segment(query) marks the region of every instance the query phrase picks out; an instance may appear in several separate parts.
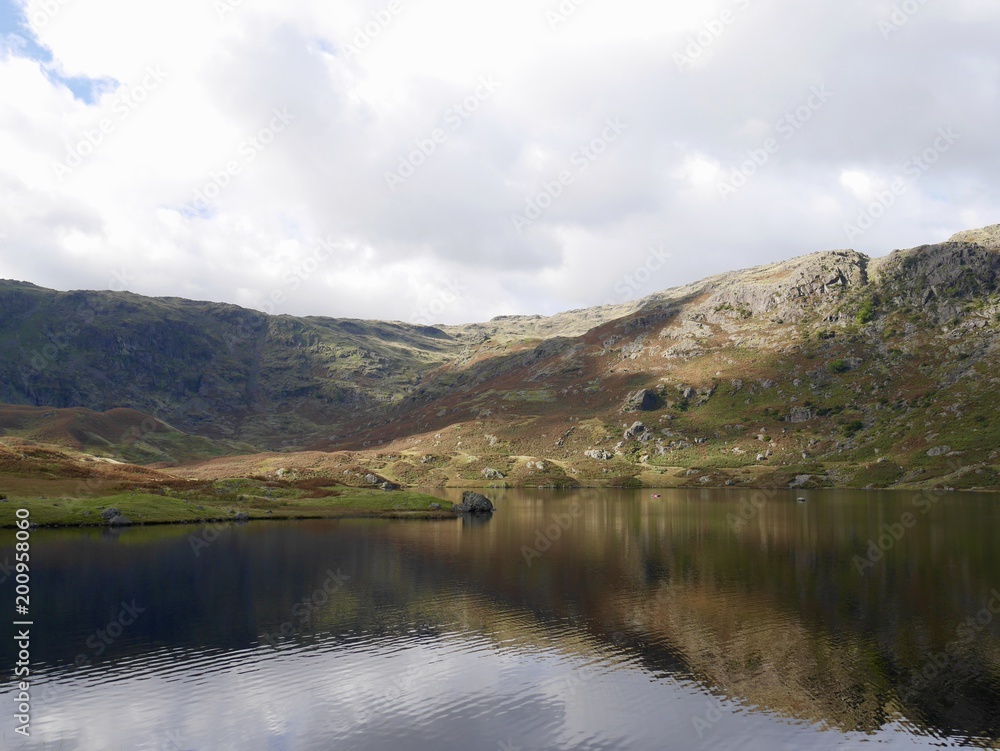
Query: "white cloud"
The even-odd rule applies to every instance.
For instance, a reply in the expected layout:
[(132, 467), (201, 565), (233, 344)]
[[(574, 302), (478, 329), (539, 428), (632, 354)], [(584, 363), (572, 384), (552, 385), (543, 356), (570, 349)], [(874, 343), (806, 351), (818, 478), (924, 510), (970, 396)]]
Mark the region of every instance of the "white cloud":
[(872, 178), (864, 172), (853, 170), (846, 170), (841, 173), (840, 180), (841, 184), (848, 189), (860, 200), (865, 200), (870, 197), (872, 188)]
[[(0, 275), (64, 289), (106, 287), (115, 272), (126, 268), (133, 292), (201, 297), (291, 313), (408, 319), (444, 294), (449, 299), (440, 321), (480, 320), (501, 313), (546, 313), (618, 298), (613, 283), (646, 260), (650, 245), (670, 247), (677, 257), (633, 297), (731, 268), (847, 244), (843, 224), (854, 221), (877, 175), (890, 179), (910, 156), (928, 146), (938, 128), (956, 125), (963, 138), (854, 245), (871, 254), (943, 238), (940, 230), (996, 221), (998, 161), (993, 126), (1000, 114), (1000, 71), (994, 43), (1000, 20), (995, 4), (965, 0), (955, 12), (928, 4), (885, 39), (878, 24), (892, 13), (892, 4), (818, 2), (802, 9), (770, 0), (720, 0), (710, 3), (542, 3), (526, 0), (480, 7), (453, 0), (347, 0), (334, 6), (314, 0), (288, 6), (273, 0), (236, 1), (221, 17), (212, 1), (190, 0), (154, 7), (114, 0), (66, 1), (34, 30), (60, 75), (107, 80), (93, 104), (81, 101), (24, 53), (0, 56)], [(836, 94), (730, 201), (721, 200), (715, 181), (774, 131), (774, 123), (822, 83)], [(509, 218), (565, 169), (573, 182), (519, 235)], [(573, 158), (599, 134), (610, 116), (629, 124), (625, 132), (583, 170)], [(435, 146), (403, 184), (390, 191), (385, 176), (430, 138)], [(53, 167), (102, 127), (108, 125), (99, 142), (62, 181)], [(250, 146), (279, 109), (295, 117), (265, 145)], [(340, 248), (306, 277), (300, 273), (324, 237)], [(674, 57), (692, 43), (708, 42), (697, 66), (679, 66)], [(487, 97), (474, 97), (484, 75), (500, 83)], [(205, 187), (215, 197), (195, 213), (189, 206)], [(476, 102), (475, 110), (454, 115), (465, 100)], [(446, 292), (455, 282), (468, 290), (459, 296)], [(166, 74), (152, 88), (150, 69)]]

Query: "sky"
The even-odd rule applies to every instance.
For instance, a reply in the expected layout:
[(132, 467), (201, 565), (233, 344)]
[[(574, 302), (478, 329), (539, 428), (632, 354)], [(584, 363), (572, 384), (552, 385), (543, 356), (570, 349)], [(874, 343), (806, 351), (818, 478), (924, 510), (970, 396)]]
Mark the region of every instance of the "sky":
[(1000, 5), (993, 0), (812, 0), (806, 3), (772, 0), (509, 0), (500, 4), (462, 0), (268, 0), (0, 0), (0, 276), (58, 289), (105, 289), (233, 303), (265, 312), (437, 323), (482, 322), (497, 315), (540, 314), (630, 300), (714, 274), (822, 250), (853, 248), (872, 256), (946, 239), (956, 231), (999, 223)]

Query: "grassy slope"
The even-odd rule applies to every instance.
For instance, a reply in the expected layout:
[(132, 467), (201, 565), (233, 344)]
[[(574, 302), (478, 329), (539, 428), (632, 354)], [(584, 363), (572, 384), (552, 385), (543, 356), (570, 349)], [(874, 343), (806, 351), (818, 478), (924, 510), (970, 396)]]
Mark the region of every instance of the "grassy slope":
[(146, 414), (133, 410), (120, 408), (97, 412), (83, 408), (56, 409), (45, 407), (0, 404), (0, 436), (22, 439), (60, 447), (72, 451), (85, 452), (89, 455), (140, 464), (183, 462), (254, 451), (254, 447), (248, 444), (189, 435)]

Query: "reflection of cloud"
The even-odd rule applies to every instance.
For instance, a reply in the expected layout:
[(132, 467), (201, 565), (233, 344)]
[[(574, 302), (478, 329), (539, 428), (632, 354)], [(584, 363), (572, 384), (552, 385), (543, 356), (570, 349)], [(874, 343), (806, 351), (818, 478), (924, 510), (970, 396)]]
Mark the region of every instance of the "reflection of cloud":
[[(659, 748), (668, 737), (676, 748), (725, 747), (725, 741), (740, 738), (740, 749), (765, 751), (779, 742), (815, 747), (821, 732), (813, 728), (789, 725), (768, 715), (745, 715), (681, 682), (655, 679), (639, 668), (603, 670), (599, 679), (584, 681), (571, 695), (545, 679), (587, 668), (588, 660), (549, 649), (500, 647), (481, 636), (465, 633), (431, 641), (421, 637), (372, 639), (347, 644), (329, 643), (302, 649), (215, 652), (177, 663), (173, 654), (151, 654), (119, 671), (76, 686), (34, 717), (32, 739), (37, 743), (87, 751), (106, 748), (247, 751), (347, 748), (357, 751), (402, 747), (415, 751), (456, 747), (489, 749), (509, 739), (526, 748)], [(706, 704), (722, 707), (702, 746), (692, 718), (704, 715)], [(890, 740), (889, 731), (866, 738)], [(838, 741), (850, 741), (854, 734), (835, 736)], [(0, 725), (8, 733), (9, 719)]]

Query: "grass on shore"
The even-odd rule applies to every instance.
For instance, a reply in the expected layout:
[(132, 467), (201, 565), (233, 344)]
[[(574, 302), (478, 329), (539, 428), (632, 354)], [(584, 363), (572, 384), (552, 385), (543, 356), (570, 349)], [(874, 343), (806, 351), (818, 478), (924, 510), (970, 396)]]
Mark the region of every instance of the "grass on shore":
[[(429, 495), (410, 491), (394, 491), (342, 488), (324, 497), (313, 497), (296, 489), (286, 489), (266, 495), (256, 495), (257, 488), (249, 481), (240, 481), (236, 487), (250, 492), (234, 493), (234, 481), (214, 483), (212, 488), (185, 492), (173, 490), (133, 490), (92, 497), (36, 498), (12, 498), (0, 503), (0, 527), (15, 527), (17, 508), (30, 510), (30, 521), (41, 526), (97, 526), (107, 524), (100, 515), (105, 508), (114, 507), (136, 524), (193, 523), (215, 520), (233, 520), (241, 511), (253, 519), (289, 519), (367, 517), (452, 517), (451, 504)], [(439, 511), (429, 509), (434, 502), (444, 507)]]

